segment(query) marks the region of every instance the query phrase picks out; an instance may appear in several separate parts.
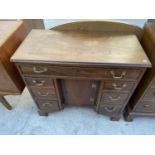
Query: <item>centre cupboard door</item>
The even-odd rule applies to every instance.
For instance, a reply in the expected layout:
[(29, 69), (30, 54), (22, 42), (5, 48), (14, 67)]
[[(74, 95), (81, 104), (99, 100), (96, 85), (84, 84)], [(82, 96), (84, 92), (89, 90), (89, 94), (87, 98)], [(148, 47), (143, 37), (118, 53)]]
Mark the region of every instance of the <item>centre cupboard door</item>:
[(89, 80), (72, 80), (69, 79), (65, 80), (61, 80), (63, 94), (64, 102), (65, 104), (72, 105), (87, 106), (94, 105), (96, 100), (98, 88), (98, 85), (99, 81)]

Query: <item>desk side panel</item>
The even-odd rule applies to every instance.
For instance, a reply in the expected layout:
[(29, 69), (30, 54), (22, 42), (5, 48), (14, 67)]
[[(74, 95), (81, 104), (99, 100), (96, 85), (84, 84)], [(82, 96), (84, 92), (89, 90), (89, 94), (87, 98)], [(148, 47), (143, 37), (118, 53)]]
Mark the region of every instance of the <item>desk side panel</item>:
[[(0, 57), (2, 65), (3, 70), (1, 73), (4, 75), (1, 75), (3, 79), (3, 84), (1, 84), (2, 82), (1, 80), (0, 83), (2, 87), (0, 87), (0, 91), (6, 91), (6, 93), (10, 94), (10, 92), (16, 93), (18, 94), (22, 92), (25, 86), (25, 85), (14, 64), (15, 63), (11, 63), (10, 60), (11, 57), (22, 42), (30, 31), (34, 28), (44, 28), (43, 26), (43, 22), (42, 20), (26, 19), (28, 20), (22, 20), (21, 24), (12, 32), (5, 42), (0, 48)], [(10, 84), (10, 88), (9, 86)], [(7, 78), (4, 78), (5, 77)]]
[(2, 93), (7, 94), (11, 94), (18, 93), (18, 90), (14, 83), (8, 74), (2, 63), (0, 61), (0, 91), (1, 93), (0, 94), (4, 94)]
[(13, 91), (17, 93), (21, 93), (24, 88), (24, 83), (19, 74), (14, 64), (10, 62), (10, 58), (15, 51), (21, 43), (25, 37), (26, 35), (25, 27), (24, 26), (23, 21), (20, 26), (16, 29), (14, 31), (7, 39), (3, 45), (2, 45), (0, 49), (0, 53), (1, 63), (2, 63), (4, 68), (5, 68), (5, 73), (6, 71), (5, 77), (7, 76), (9, 77), (9, 81), (7, 78), (3, 79), (7, 81), (5, 83), (6, 87), (6, 89), (4, 85), (3, 89), (9, 90), (6, 83), (10, 83), (10, 87), (12, 84), (13, 85), (15, 86), (11, 87), (10, 88), (10, 91)]

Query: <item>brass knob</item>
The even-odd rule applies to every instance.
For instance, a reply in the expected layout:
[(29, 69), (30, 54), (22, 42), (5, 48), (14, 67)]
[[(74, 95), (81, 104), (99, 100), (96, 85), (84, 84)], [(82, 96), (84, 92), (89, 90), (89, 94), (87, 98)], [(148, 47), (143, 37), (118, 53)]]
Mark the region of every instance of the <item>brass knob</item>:
[(94, 88), (96, 88), (96, 84), (92, 84), (92, 88), (96, 89)]
[(105, 110), (109, 112), (112, 112), (116, 110), (116, 107), (105, 107)]
[(35, 67), (33, 67), (33, 71), (36, 73), (42, 73), (47, 72), (47, 68), (45, 67), (41, 69), (39, 69), (40, 67), (39, 68)]
[(48, 103), (43, 103), (42, 105), (43, 107), (52, 106), (52, 104), (47, 102)]
[(144, 108), (149, 108), (151, 106), (148, 104), (143, 105)]
[(46, 82), (44, 80), (40, 81), (34, 80), (32, 80), (32, 84), (33, 83), (37, 86), (41, 86)]
[(121, 96), (114, 97), (112, 96), (108, 96), (110, 100), (115, 101), (119, 100), (121, 97)]
[(39, 91), (38, 93), (39, 95), (44, 97), (49, 95), (49, 92), (43, 93)]
[(121, 90), (127, 86), (128, 85), (124, 84), (122, 86), (118, 86), (116, 83), (113, 83), (112, 85), (114, 89), (119, 90)]
[(119, 75), (121, 76), (117, 76), (115, 72), (114, 71), (110, 71), (111, 75), (112, 75), (113, 79), (121, 79), (126, 75), (126, 71), (124, 71)]
[(90, 98), (90, 102), (94, 102), (94, 98)]

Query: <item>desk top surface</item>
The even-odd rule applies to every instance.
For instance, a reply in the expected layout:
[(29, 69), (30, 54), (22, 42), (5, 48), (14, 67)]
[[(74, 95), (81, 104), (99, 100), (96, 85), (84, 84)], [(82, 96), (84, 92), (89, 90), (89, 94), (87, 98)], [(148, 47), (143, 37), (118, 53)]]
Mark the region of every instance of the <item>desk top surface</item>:
[(0, 20), (0, 46), (4, 44), (3, 43), (13, 34), (11, 33), (15, 33), (14, 32), (22, 23), (22, 21), (8, 20)]
[(128, 34), (124, 34), (109, 32), (100, 32), (78, 31), (65, 31), (43, 30), (32, 30), (24, 41), (20, 46), (12, 57), (10, 61), (17, 62), (27, 62), (40, 63), (44, 63), (59, 64), (57, 63), (66, 64), (84, 64), (89, 65), (89, 64), (93, 65), (126, 66), (147, 67), (151, 67), (151, 64), (139, 42), (135, 35)]

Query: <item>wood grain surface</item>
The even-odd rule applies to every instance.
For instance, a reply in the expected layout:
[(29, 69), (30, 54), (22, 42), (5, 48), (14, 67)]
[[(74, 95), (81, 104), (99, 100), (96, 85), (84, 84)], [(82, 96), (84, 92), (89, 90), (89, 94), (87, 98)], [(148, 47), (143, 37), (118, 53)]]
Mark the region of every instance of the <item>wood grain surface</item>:
[(18, 49), (11, 59), (11, 61), (18, 62), (35, 62), (50, 63), (52, 64), (60, 62), (65, 64), (66, 63), (77, 63), (96, 64), (107, 65), (105, 64), (112, 65), (125, 65), (143, 67), (151, 67), (151, 64), (139, 42), (135, 35), (125, 35), (120, 33), (102, 32), (92, 32), (76, 31), (63, 32), (48, 30), (32, 30), (26, 39)]
[(66, 23), (59, 25), (58, 25), (50, 29), (52, 30), (65, 31), (69, 31), (73, 30), (76, 31), (80, 30), (85, 31), (91, 31), (108, 32), (116, 32), (126, 34), (131, 34), (136, 35), (139, 40), (140, 41), (141, 41), (143, 34), (143, 29), (135, 25), (128, 24), (128, 23), (116, 20), (94, 20), (90, 19), (88, 20), (83, 20), (77, 21)]

